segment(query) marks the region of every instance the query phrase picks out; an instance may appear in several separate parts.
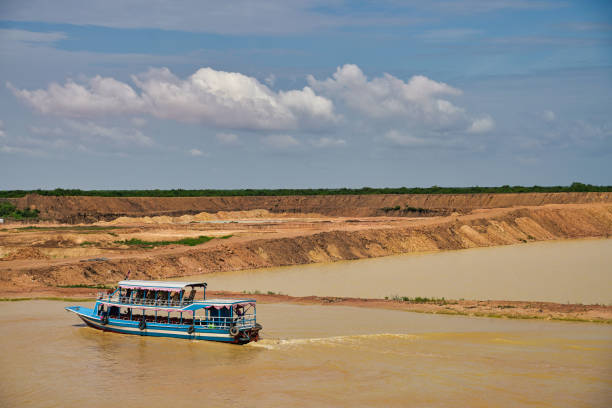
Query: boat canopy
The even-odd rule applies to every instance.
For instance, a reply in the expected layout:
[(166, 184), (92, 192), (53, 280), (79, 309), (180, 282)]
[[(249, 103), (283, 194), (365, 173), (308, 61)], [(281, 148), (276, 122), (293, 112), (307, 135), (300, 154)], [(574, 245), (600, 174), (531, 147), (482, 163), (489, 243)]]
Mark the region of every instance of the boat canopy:
[(161, 291), (177, 292), (186, 287), (201, 287), (206, 288), (207, 284), (203, 282), (160, 281), (131, 280), (124, 280), (119, 282), (119, 287), (129, 289), (141, 289)]

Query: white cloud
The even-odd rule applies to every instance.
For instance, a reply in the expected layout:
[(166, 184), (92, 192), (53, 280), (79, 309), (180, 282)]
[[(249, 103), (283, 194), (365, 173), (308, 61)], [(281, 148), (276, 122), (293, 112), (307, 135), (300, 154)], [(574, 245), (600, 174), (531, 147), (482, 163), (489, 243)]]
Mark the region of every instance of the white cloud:
[(301, 90), (274, 92), (254, 78), (238, 73), (219, 71), (209, 68), (202, 68), (184, 80), (177, 77), (166, 68), (150, 70), (146, 73), (133, 77), (133, 81), (140, 90), (140, 95), (129, 85), (112, 78), (94, 77), (85, 85), (69, 80), (63, 86), (53, 82), (48, 88), (31, 91), (17, 89), (9, 83), (7, 85), (15, 95), (42, 113), (68, 117), (97, 117), (107, 115), (138, 114), (150, 114), (157, 117), (185, 122), (201, 123), (222, 128), (280, 130), (302, 127), (319, 127), (323, 124), (330, 124), (336, 121), (333, 104), (330, 100), (315, 94), (311, 88), (305, 87)]
[(300, 142), (291, 135), (270, 135), (263, 138), (262, 140), (264, 144), (275, 149), (288, 149), (300, 146)]
[(545, 121), (551, 122), (555, 120), (556, 119), (556, 115), (553, 111), (549, 110), (545, 110), (543, 113), (543, 117)]
[(229, 145), (238, 145), (241, 143), (239, 138), (236, 134), (230, 133), (217, 133), (215, 136), (218, 141), (222, 144)]
[(494, 120), (490, 117), (479, 118), (474, 120), (470, 126), (467, 132), (474, 133), (485, 133), (490, 131), (494, 129), (495, 124)]
[(192, 156), (202, 156), (205, 154), (200, 150), (195, 148), (191, 148), (188, 153)]
[(0, 120), (0, 138), (4, 138), (6, 137), (6, 133), (4, 129), (4, 124), (2, 120)]
[[(178, 78), (168, 68), (152, 69), (142, 74), (133, 76), (131, 85), (112, 78), (99, 76), (80, 82), (69, 80), (63, 85), (52, 83), (45, 89), (23, 90), (7, 84), (15, 95), (40, 112), (61, 117), (87, 119), (70, 124), (71, 128), (82, 132), (90, 138), (106, 138), (116, 145), (120, 143), (147, 146), (153, 145), (153, 141), (139, 130), (147, 124), (146, 115), (186, 123), (196, 123), (219, 130), (215, 137), (220, 144), (239, 145), (243, 142), (232, 130), (273, 131), (279, 133), (261, 140), (268, 146), (285, 149), (299, 145), (299, 141), (283, 132), (294, 131), (312, 136), (306, 143), (312, 147), (327, 148), (346, 145), (348, 139), (330, 137), (331, 131), (341, 122), (346, 128), (359, 133), (384, 134), (391, 129), (404, 136), (386, 136), (385, 140), (401, 145), (444, 145), (443, 140), (457, 139), (457, 135), (468, 133), (484, 133), (494, 129), (496, 123), (489, 115), (474, 119), (463, 107), (454, 104), (449, 98), (461, 95), (462, 91), (447, 84), (419, 75), (403, 80), (388, 74), (368, 79), (358, 66), (349, 64), (337, 68), (333, 76), (320, 80), (307, 76), (308, 86), (298, 89), (274, 91), (253, 77), (238, 73), (202, 68), (186, 78)], [(132, 129), (99, 126), (100, 117), (125, 116), (131, 123)], [(51, 134), (52, 129), (32, 131)]]
[(130, 86), (114, 79), (97, 76), (88, 81), (88, 86), (80, 85), (69, 79), (64, 86), (54, 83), (50, 84), (47, 90), (40, 89), (32, 91), (16, 89), (12, 84), (7, 83), (7, 87), (18, 97), (42, 113), (68, 117), (88, 117), (112, 114), (119, 114), (134, 113), (142, 111), (144, 104), (142, 100)]
[(337, 147), (341, 147), (346, 145), (348, 143), (343, 139), (338, 139), (326, 137), (322, 137), (318, 139), (316, 139), (311, 141), (311, 144), (315, 147), (320, 148)]
[(308, 76), (308, 83), (314, 90), (335, 100), (340, 100), (349, 108), (366, 117), (377, 119), (400, 118), (406, 121), (416, 122), (439, 126), (444, 126), (462, 119), (465, 110), (440, 97), (460, 95), (461, 91), (444, 83), (434, 81), (424, 76), (418, 75), (414, 76), (407, 82), (388, 74), (368, 80), (359, 67), (350, 63), (338, 68), (331, 78), (323, 80), (317, 80), (312, 76)]

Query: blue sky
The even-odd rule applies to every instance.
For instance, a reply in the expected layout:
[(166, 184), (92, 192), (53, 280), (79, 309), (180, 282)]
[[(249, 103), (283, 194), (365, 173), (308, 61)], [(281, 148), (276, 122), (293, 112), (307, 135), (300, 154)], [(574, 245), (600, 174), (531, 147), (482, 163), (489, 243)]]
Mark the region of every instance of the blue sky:
[(395, 186), (540, 185), (568, 184), (574, 181), (612, 185), (612, 3), (608, 1), (513, 1), (509, 0), (405, 1), (264, 1), (260, 2), (152, 1), (117, 1), (93, 2), (32, 0), (27, 2), (6, 0), (0, 7), (0, 189), (73, 187), (82, 188), (259, 188)]

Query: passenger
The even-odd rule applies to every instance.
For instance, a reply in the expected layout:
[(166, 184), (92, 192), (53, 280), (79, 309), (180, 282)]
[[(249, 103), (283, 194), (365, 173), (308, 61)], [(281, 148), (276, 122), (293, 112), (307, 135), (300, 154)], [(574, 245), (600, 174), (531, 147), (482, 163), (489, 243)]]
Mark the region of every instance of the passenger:
[(147, 302), (145, 303), (149, 304), (153, 304), (155, 300), (155, 291), (151, 290), (150, 289), (147, 293), (146, 298)]
[(194, 298), (195, 298), (196, 290), (192, 288), (192, 289), (188, 297), (183, 299), (183, 304), (188, 304), (192, 303)]

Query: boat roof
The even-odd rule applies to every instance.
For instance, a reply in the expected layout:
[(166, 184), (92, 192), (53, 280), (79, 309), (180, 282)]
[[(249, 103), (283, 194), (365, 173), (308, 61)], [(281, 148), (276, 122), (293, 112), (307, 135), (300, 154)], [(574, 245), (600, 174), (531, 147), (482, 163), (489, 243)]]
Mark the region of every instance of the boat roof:
[(179, 291), (186, 287), (205, 287), (208, 285), (204, 282), (196, 281), (158, 281), (136, 280), (123, 280), (118, 283), (119, 286), (123, 288), (136, 289), (161, 290), (162, 291)]

